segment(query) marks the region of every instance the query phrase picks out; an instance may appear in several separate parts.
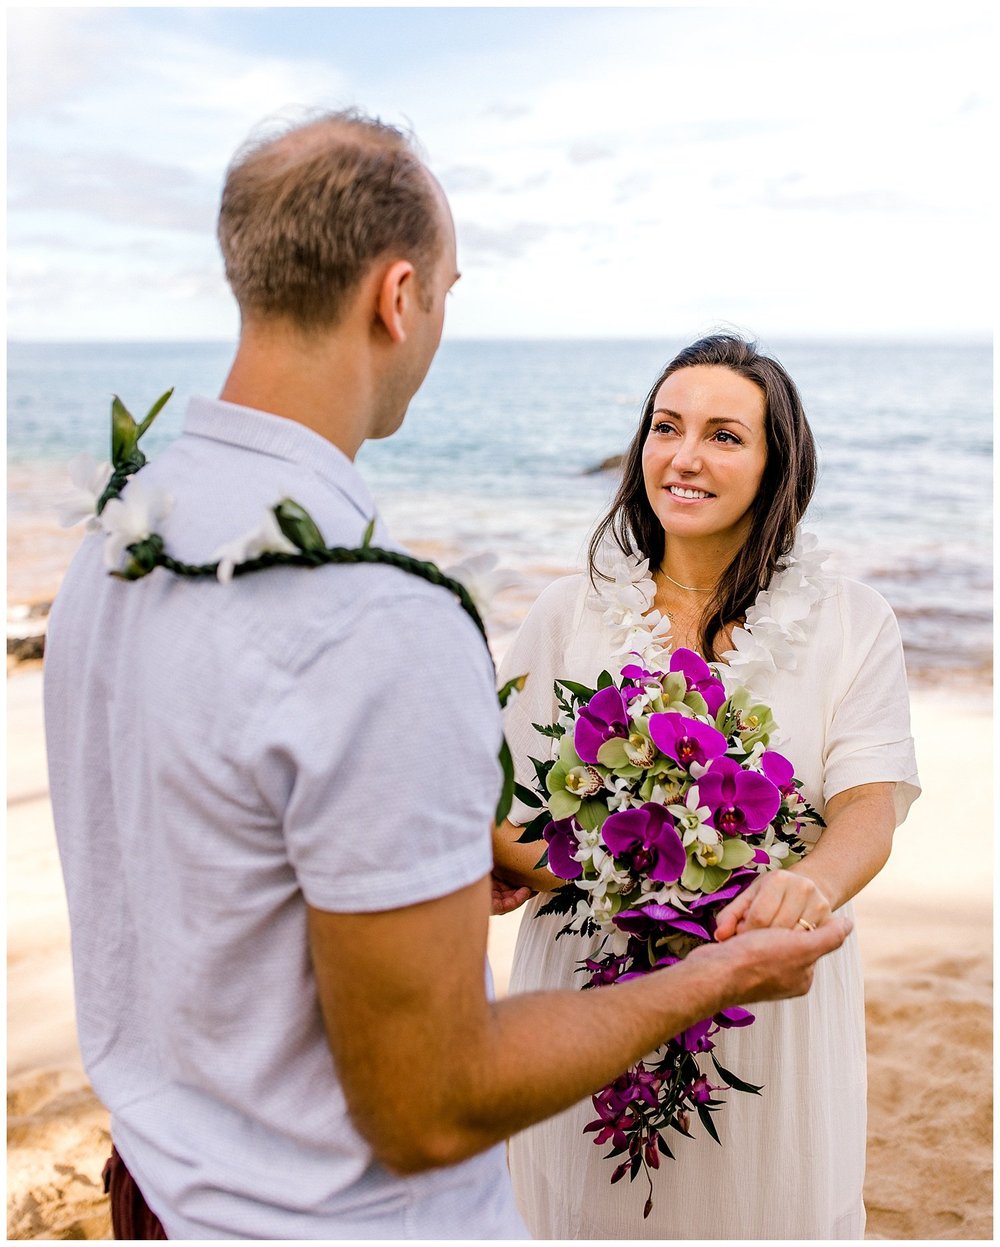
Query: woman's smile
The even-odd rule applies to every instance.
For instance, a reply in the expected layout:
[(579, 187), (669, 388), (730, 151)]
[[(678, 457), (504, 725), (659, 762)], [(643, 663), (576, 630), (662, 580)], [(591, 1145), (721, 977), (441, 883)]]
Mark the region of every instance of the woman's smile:
[(698, 365), (680, 369), (667, 377), (657, 392), (642, 456), (643, 474), (649, 503), (668, 537), (679, 539), (723, 536), (736, 547), (741, 543), (767, 461), (764, 394), (756, 384), (725, 366)]

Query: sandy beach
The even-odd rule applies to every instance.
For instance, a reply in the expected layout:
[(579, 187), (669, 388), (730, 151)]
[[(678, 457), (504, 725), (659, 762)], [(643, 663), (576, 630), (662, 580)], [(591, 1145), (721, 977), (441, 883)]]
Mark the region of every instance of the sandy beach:
[[(870, 1088), (868, 1174), (866, 1188), (869, 1239), (989, 1239), (992, 1235), (991, 715), (988, 701), (919, 689), (913, 696), (914, 730), (925, 790), (898, 836), (891, 863), (855, 903), (866, 968)], [(107, 1117), (86, 1082), (75, 1041), (66, 915), (47, 792), (41, 706), (42, 673), (35, 663), (8, 678), (8, 1236), (13, 1239), (110, 1238), (110, 1221), (99, 1178), (109, 1145)], [(490, 955), (499, 990), (505, 989), (518, 918), (492, 920)]]

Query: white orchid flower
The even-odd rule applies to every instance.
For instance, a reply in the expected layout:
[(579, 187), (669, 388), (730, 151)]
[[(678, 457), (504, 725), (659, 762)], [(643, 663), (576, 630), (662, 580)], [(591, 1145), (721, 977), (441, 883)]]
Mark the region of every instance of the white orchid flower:
[(503, 592), (522, 583), (522, 577), (511, 569), (498, 566), (497, 556), (492, 553), (483, 553), (468, 557), (443, 570), (445, 575), (460, 582), (468, 592), (479, 614), (485, 621), (490, 611), (493, 598)]
[(98, 462), (88, 452), (82, 452), (69, 461), (68, 469), (73, 488), (71, 495), (59, 509), (59, 522), (61, 527), (71, 527), (86, 520), (88, 531), (97, 531), (101, 528), (100, 520), (96, 513), (97, 504), (113, 474), (113, 465), (107, 461)]
[(128, 484), (123, 496), (110, 499), (101, 514), (100, 524), (107, 536), (104, 552), (105, 564), (113, 570), (119, 569), (122, 556), (129, 546), (144, 540), (157, 530), (172, 508), (175, 498), (160, 487), (143, 485), (140, 481), (133, 478)]
[(667, 807), (674, 816), (677, 829), (682, 832), (682, 841), (685, 847), (696, 841), (706, 845), (717, 845), (721, 838), (719, 832), (707, 822), (713, 813), (710, 808), (699, 804), (700, 800), (697, 785), (691, 785), (683, 804), (671, 804)]
[(217, 577), (220, 583), (229, 583), (232, 579), (236, 565), (253, 560), (266, 553), (297, 553), (298, 549), (283, 533), (272, 509), (268, 509), (257, 527), (219, 547), (211, 558), (218, 561)]

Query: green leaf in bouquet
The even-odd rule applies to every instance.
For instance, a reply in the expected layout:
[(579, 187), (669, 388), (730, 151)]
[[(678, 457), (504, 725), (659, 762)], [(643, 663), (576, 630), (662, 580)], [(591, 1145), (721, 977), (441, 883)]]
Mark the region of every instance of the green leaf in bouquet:
[(522, 691), (529, 675), (525, 673), (509, 680), (498, 690), (498, 697), (501, 708), (505, 707), (513, 693)]
[(703, 1104), (697, 1104), (697, 1109), (699, 1117), (707, 1133), (721, 1146), (721, 1141), (714, 1123), (712, 1119), (711, 1111)]
[(570, 914), (575, 913), (578, 903), (581, 898), (579, 891), (573, 884), (567, 884), (555, 890), (543, 906), (538, 910), (538, 916), (552, 914)]
[(170, 399), (174, 392), (174, 387), (171, 387), (155, 401), (138, 427), (136, 433), (136, 440), (142, 437), (152, 424), (154, 420)]
[(590, 700), (595, 695), (595, 690), (591, 689), (584, 685), (576, 682), (564, 679), (559, 679), (554, 682), (565, 689), (570, 693), (579, 701), (585, 702)]
[(554, 765), (554, 760), (541, 760), (529, 757), (529, 760), (535, 769), (537, 781), (541, 787), (545, 787), (548, 773)]
[(551, 738), (560, 739), (566, 734), (566, 730), (561, 724), (549, 725), (541, 725), (533, 722), (532, 727), (542, 735)]
[(533, 868), (535, 870), (547, 869), (548, 865), (548, 848), (546, 847), (541, 856), (535, 864)]
[(608, 808), (601, 800), (589, 799), (582, 802), (576, 814), (577, 821), (584, 830), (591, 831), (595, 830), (602, 826), (609, 814)]
[(503, 737), (500, 749), (499, 757), (503, 777), (501, 790), (494, 817), (495, 824), (499, 826), (505, 821), (510, 811), (513, 800), (515, 783), (513, 762), (508, 742)]
[(603, 670), (598, 677), (597, 684), (597, 691), (600, 691), (614, 684), (614, 680), (610, 673), (606, 670)]
[(544, 809), (523, 827), (522, 833), (517, 839), (516, 843), (529, 843), (536, 842), (542, 839), (544, 830), (551, 820), (551, 815), (547, 808)]
[(712, 1052), (711, 1058), (717, 1072), (729, 1086), (736, 1090), (752, 1094), (760, 1094), (763, 1087), (745, 1082), (723, 1067)]
[(322, 535), (309, 513), (299, 504), (290, 498), (283, 498), (272, 510), (284, 536), (301, 551), (307, 553), (325, 550), (326, 546)]
[(523, 785), (515, 782), (514, 789), (515, 794), (522, 803), (533, 808), (542, 806), (543, 802), (537, 793)]

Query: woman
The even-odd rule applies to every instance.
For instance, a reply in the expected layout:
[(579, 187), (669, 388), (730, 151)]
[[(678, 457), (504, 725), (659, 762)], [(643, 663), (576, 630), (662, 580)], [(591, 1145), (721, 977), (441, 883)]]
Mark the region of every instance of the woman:
[[(813, 439), (795, 386), (782, 367), (736, 336), (714, 335), (687, 347), (665, 368), (651, 390), (624, 465), (621, 487), (590, 546), (591, 574), (557, 580), (539, 597), (505, 660), (502, 679), (527, 670), (530, 681), (507, 711), (506, 728), (521, 784), (532, 783), (531, 757), (550, 757), (551, 742), (531, 727), (558, 719), (551, 683), (559, 676), (593, 686), (603, 668), (615, 674), (638, 653), (647, 669), (665, 669), (670, 649), (688, 647), (717, 663), (728, 687), (745, 684), (773, 710), (780, 734), (771, 742), (791, 759), (808, 798), (828, 824), (809, 856), (789, 869), (762, 876), (720, 918), (717, 939), (754, 926), (818, 924), (850, 900), (885, 864), (894, 828), (918, 792), (901, 643), (893, 612), (876, 592), (856, 582), (822, 574), (821, 559), (796, 529), (813, 492), (816, 469)], [(715, 1050), (722, 1065), (765, 1089), (760, 1097), (729, 1091), (716, 1118), (722, 1148), (696, 1127), (694, 1139), (671, 1138), (675, 1158), (654, 1171), (654, 1209), (644, 1222), (645, 1183), (608, 1185), (612, 1167), (581, 1130), (596, 1115), (589, 1100), (511, 1140), (509, 1162), (521, 1210), (534, 1236), (544, 1238), (862, 1238), (866, 1097), (862, 980), (856, 937), (820, 963), (808, 997), (756, 1007), (755, 1026), (721, 1032)], [(580, 984), (575, 968), (601, 939), (553, 938), (565, 919), (534, 916), (558, 879), (534, 868), (539, 845), (516, 845), (517, 829), (536, 812), (518, 804), (496, 836), (496, 867), (512, 884), (540, 889), (522, 920), (511, 978), (512, 992)]]

